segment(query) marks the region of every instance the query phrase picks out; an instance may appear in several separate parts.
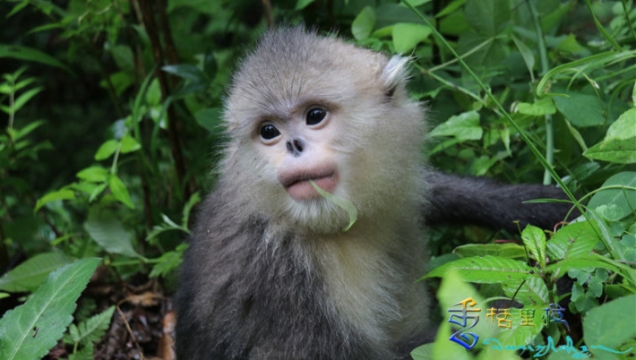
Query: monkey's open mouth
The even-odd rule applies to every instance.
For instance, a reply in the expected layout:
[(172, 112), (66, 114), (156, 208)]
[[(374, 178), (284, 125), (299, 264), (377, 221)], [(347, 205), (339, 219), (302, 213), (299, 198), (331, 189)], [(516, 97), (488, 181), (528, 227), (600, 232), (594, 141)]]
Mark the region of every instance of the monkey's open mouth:
[(338, 181), (337, 173), (333, 170), (329, 169), (327, 171), (311, 172), (302, 172), (286, 174), (280, 177), (279, 180), (291, 197), (297, 200), (303, 200), (320, 197), (309, 181), (309, 180), (313, 180), (315, 184), (325, 191), (330, 192), (334, 191)]

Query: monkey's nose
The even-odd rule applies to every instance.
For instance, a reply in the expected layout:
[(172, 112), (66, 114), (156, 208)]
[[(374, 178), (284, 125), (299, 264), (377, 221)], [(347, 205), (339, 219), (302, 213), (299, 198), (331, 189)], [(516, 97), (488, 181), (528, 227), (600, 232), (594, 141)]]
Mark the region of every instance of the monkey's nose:
[(304, 147), (304, 142), (300, 139), (296, 138), (286, 142), (286, 147), (289, 153), (296, 157), (301, 155), (303, 151)]

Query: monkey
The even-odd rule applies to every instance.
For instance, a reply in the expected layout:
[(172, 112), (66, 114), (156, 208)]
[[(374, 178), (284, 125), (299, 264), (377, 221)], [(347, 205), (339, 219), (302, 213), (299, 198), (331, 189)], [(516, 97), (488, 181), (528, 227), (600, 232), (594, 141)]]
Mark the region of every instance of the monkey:
[[(217, 186), (200, 207), (182, 265), (177, 301), (176, 352), (179, 360), (207, 359), (399, 359), (426, 339), (431, 340), (428, 292), (422, 282), (415, 281), (422, 276), (426, 257), (423, 223), (465, 220), (495, 226), (498, 214), (469, 216), (463, 207), (468, 200), (488, 207), (502, 197), (484, 201), (477, 192), (458, 198), (454, 194), (469, 191), (471, 186), (480, 186), (495, 194), (498, 182), (442, 174), (428, 168), (421, 153), (426, 127), (424, 105), (410, 98), (406, 89), (408, 58), (397, 55), (392, 57), (342, 41), (334, 36), (323, 36), (302, 27), (281, 27), (267, 32), (238, 68), (228, 90), (223, 119), (228, 140), (223, 149)], [(343, 203), (352, 205), (357, 215), (353, 215)], [(537, 187), (525, 195), (542, 194)]]

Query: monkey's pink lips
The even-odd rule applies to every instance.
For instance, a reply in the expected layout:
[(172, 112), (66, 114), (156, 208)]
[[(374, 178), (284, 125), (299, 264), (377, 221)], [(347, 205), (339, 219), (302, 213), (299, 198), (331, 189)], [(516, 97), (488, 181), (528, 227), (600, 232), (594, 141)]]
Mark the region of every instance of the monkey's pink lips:
[(320, 197), (321, 195), (314, 189), (309, 180), (313, 180), (316, 185), (322, 189), (330, 193), (334, 191), (337, 184), (337, 175), (335, 171), (331, 170), (327, 171), (312, 173), (298, 173), (281, 176), (280, 181), (292, 198), (296, 200), (305, 200)]

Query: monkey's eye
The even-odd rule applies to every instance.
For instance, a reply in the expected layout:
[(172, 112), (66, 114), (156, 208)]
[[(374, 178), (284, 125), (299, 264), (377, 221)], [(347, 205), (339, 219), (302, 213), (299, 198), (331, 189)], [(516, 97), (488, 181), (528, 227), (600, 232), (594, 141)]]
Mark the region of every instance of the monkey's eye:
[(309, 125), (316, 125), (320, 123), (326, 117), (327, 113), (328, 112), (324, 109), (319, 107), (314, 107), (309, 110), (306, 114), (306, 124)]
[(267, 140), (271, 140), (279, 136), (280, 134), (279, 130), (273, 125), (271, 124), (265, 124), (259, 129), (259, 133), (262, 139)]

